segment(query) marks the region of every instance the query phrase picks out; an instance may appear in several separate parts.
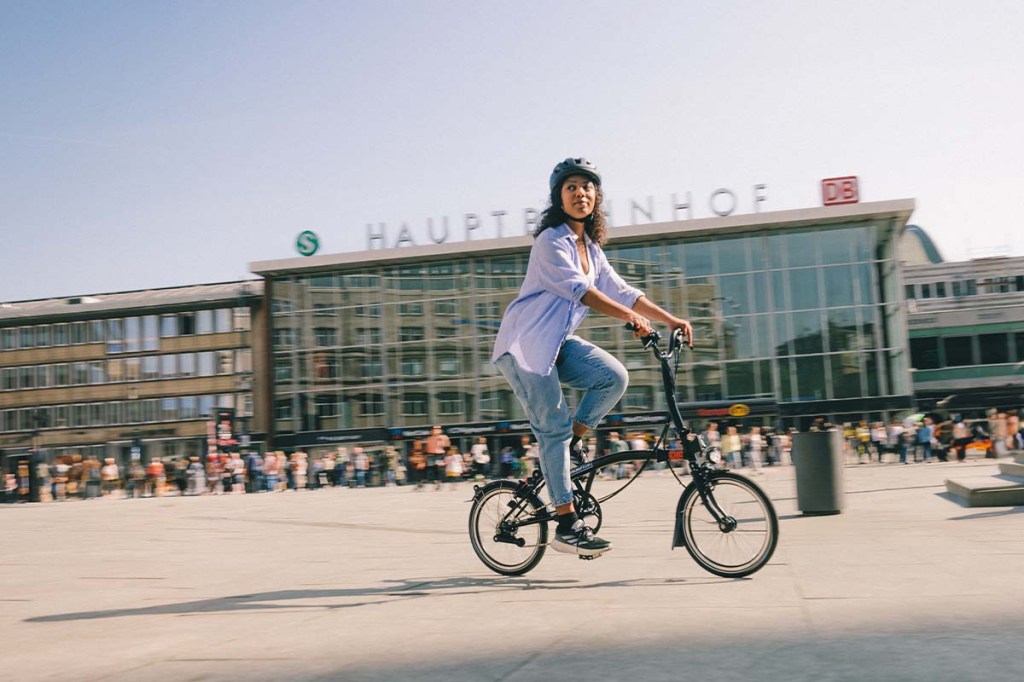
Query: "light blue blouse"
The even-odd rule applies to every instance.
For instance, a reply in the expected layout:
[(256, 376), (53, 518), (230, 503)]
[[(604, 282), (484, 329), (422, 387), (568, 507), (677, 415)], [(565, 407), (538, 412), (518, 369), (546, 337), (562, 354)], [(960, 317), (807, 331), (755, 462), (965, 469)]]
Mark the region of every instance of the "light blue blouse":
[[(536, 238), (531, 251), (527, 272), (518, 296), (506, 309), (495, 342), (492, 363), (506, 353), (510, 353), (521, 369), (540, 375), (549, 375), (554, 367), (561, 344), (577, 329), (590, 309), (580, 301), (591, 286), (588, 276), (583, 273), (576, 245), (576, 238), (569, 225), (563, 225), (542, 231)], [(630, 309), (644, 292), (627, 284), (610, 265), (602, 249), (588, 239), (587, 244), (590, 263), (596, 278), (593, 285), (599, 292)]]

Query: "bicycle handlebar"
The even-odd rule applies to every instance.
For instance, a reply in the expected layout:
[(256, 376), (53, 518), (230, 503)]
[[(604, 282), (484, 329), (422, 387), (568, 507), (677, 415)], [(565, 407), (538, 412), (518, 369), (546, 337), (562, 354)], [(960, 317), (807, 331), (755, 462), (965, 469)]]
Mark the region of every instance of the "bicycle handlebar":
[[(641, 336), (640, 339), (645, 348), (653, 347), (653, 349), (660, 359), (667, 359), (673, 356), (676, 351), (685, 344), (685, 338), (682, 330), (677, 328), (673, 330), (669, 343), (668, 350), (663, 353), (658, 346), (658, 342), (661, 338), (660, 333), (656, 330), (652, 329), (650, 336)], [(626, 323), (625, 328), (630, 331), (636, 331), (636, 326), (632, 323)]]

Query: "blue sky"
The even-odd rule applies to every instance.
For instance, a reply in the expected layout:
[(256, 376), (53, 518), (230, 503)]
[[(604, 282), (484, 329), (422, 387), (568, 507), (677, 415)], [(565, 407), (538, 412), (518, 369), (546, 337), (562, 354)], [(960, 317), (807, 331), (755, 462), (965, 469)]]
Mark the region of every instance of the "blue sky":
[(601, 167), (616, 224), (630, 224), (629, 202), (653, 197), (655, 220), (670, 220), (670, 196), (692, 193), (695, 217), (708, 217), (707, 198), (719, 186), (736, 191), (739, 213), (753, 212), (752, 185), (765, 183), (763, 211), (818, 206), (820, 178), (858, 174), (864, 201), (916, 198), (915, 223), (924, 226), (950, 261), (995, 254), (1024, 255), (1019, 216), (1024, 178), (1024, 2), (515, 2), (0, 2), (0, 301), (233, 280), (246, 277), (251, 261), (295, 256), (294, 237), (307, 228), (321, 235), (321, 253), (367, 249), (367, 224), (385, 223), (392, 242), (404, 222), (417, 242), (427, 243), (427, 220), (451, 220), (450, 239), (463, 238), (464, 213), (481, 215), (480, 237), (496, 236), (494, 212), (507, 211), (505, 234), (521, 233), (523, 208), (543, 208), (548, 173), (555, 162), (569, 155), (585, 155)]

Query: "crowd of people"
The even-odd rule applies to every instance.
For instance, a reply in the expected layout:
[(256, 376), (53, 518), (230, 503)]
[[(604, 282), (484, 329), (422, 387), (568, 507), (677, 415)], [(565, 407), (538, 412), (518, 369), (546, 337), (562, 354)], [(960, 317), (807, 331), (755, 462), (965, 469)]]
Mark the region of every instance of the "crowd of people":
[(1000, 412), (991, 409), (984, 418), (966, 418), (961, 415), (933, 413), (915, 415), (903, 420), (892, 420), (888, 423), (861, 421), (857, 424), (847, 423), (843, 425), (844, 445), (848, 461), (860, 463), (891, 461), (903, 464), (939, 461), (966, 461), (969, 449), (987, 457), (1000, 457), (1012, 450), (1024, 449), (1024, 434), (1016, 411)]
[[(416, 490), (454, 488), (462, 481), (528, 477), (539, 465), (539, 447), (534, 440), (524, 435), (516, 446), (506, 445), (492, 455), (486, 438), (480, 436), (463, 452), (438, 426), (424, 439), (410, 442), (405, 455), (392, 445), (372, 449), (364, 446), (340, 447), (312, 457), (305, 452), (221, 453), (166, 460), (157, 456), (144, 463), (136, 459), (124, 466), (113, 459), (67, 454), (50, 463), (40, 461), (36, 472), (41, 501), (87, 500), (108, 497), (128, 498), (237, 493), (254, 493), (339, 487), (414, 486)], [(919, 414), (901, 420), (848, 423), (834, 426), (823, 421), (810, 428), (842, 430), (847, 463), (903, 463), (966, 460), (969, 450), (983, 456), (998, 457), (1013, 449), (1024, 449), (1024, 433), (1015, 410), (1005, 413), (992, 411), (983, 418), (963, 418), (959, 415)], [(775, 429), (763, 426), (709, 421), (701, 432), (730, 469), (746, 468), (755, 476), (765, 467), (791, 464), (792, 429)], [(654, 435), (641, 432), (619, 434), (613, 431), (600, 440), (589, 438), (588, 457), (653, 447)], [(30, 485), (28, 467), (23, 461), (14, 471), (4, 472), (2, 493), (5, 502), (28, 501)], [(599, 472), (602, 477), (616, 479), (630, 478), (644, 463), (640, 460), (620, 462)]]

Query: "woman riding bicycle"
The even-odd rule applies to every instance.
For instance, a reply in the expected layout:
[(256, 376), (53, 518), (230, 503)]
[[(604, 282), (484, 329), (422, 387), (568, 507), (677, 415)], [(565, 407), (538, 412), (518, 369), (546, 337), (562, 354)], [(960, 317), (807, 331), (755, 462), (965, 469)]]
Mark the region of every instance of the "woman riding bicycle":
[[(550, 205), (542, 214), (519, 296), (506, 309), (496, 340), (492, 360), (504, 375), (524, 409), (539, 444), (541, 468), (559, 521), (551, 545), (557, 551), (595, 557), (611, 549), (611, 544), (595, 535), (576, 515), (570, 481), (570, 457), (582, 458), (582, 439), (623, 396), (628, 382), (628, 372), (614, 356), (573, 334), (590, 309), (634, 325), (634, 336), (648, 336), (651, 332), (650, 317), (682, 332), (692, 346), (692, 327), (688, 321), (674, 316), (647, 299), (642, 291), (627, 284), (610, 265), (601, 247), (608, 237), (602, 202), (601, 178), (596, 166), (582, 158), (568, 158), (556, 165), (549, 179)], [(585, 391), (574, 416), (570, 415), (561, 386), (563, 382), (571, 387)]]

